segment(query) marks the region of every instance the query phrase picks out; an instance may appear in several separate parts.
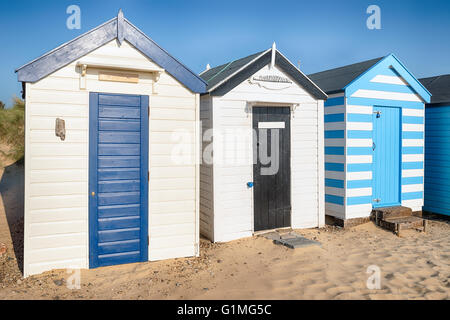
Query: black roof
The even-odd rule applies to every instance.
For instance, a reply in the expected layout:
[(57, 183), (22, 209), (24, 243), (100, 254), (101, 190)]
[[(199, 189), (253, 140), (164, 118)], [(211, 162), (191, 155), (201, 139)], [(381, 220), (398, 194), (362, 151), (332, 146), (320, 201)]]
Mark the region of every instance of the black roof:
[(199, 75), (207, 84), (207, 92), (212, 95), (224, 95), (245, 80), (271, 62), (273, 50), (275, 50), (275, 65), (288, 75), (314, 97), (318, 99), (327, 100), (327, 95), (317, 85), (297, 68), (284, 56), (277, 50), (273, 48), (256, 53), (237, 60), (229, 62), (203, 72)]
[(373, 66), (382, 59), (385, 57), (381, 57), (379, 58), (373, 59), (349, 65), (316, 73), (308, 75), (309, 78), (319, 86), (322, 90), (328, 94), (336, 93), (342, 91), (344, 87), (350, 83), (355, 79)]
[(450, 103), (450, 74), (446, 75), (443, 75), (425, 78), (419, 79), (419, 81), (429, 90), (432, 95), (431, 100), (431, 104), (446, 103)]
[(208, 90), (225, 79), (244, 66), (265, 52), (267, 50), (264, 50), (237, 60), (232, 61), (210, 69), (200, 74), (200, 76), (207, 84), (207, 90)]

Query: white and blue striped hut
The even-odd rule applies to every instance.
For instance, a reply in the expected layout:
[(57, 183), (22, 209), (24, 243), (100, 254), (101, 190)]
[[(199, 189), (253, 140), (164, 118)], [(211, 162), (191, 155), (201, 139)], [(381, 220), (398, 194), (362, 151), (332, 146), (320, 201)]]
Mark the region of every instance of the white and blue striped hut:
[(414, 211), (421, 211), (423, 203), (424, 167), (424, 104), (430, 101), (431, 94), (425, 88), (393, 54), (383, 57), (313, 74), (309, 76), (330, 97), (325, 103), (325, 189), (326, 214), (344, 226), (369, 217), (373, 208), (401, 206), (409, 207)]

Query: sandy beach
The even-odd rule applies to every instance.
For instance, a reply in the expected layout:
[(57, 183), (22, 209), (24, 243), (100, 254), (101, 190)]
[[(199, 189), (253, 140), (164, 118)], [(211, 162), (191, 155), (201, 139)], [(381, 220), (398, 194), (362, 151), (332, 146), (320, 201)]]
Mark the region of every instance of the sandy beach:
[[(429, 227), (426, 233), (410, 230), (399, 237), (370, 223), (347, 229), (328, 226), (322, 229), (296, 230), (301, 235), (318, 241), (323, 245), (293, 250), (276, 244), (263, 237), (253, 237), (222, 244), (214, 244), (204, 239), (201, 243), (201, 256), (197, 258), (183, 258), (156, 262), (140, 263), (85, 270), (81, 270), (80, 289), (68, 289), (67, 284), (70, 275), (66, 270), (57, 270), (23, 279), (21, 271), (22, 229), (21, 214), (22, 206), (20, 202), (23, 185), (23, 166), (8, 163), (6, 170), (1, 169), (0, 230), (0, 241), (6, 244), (7, 252), (0, 260), (0, 299), (450, 299), (450, 221), (436, 216), (429, 217)], [(378, 266), (380, 271), (380, 289), (368, 289), (366, 283), (370, 275), (367, 271), (368, 266)]]

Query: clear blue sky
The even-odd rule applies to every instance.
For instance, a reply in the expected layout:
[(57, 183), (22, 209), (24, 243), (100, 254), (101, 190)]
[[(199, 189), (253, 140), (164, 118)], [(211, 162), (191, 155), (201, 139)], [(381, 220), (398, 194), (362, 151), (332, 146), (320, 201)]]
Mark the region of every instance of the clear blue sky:
[[(21, 87), (13, 70), (65, 42), (116, 16), (119, 8), (123, 8), (124, 16), (174, 56), (196, 72), (202, 71), (208, 62), (213, 66), (268, 48), (275, 40), (278, 48), (294, 63), (301, 59), (301, 70), (310, 73), (357, 62), (393, 53), (402, 60), (412, 73), (419, 77), (450, 73), (450, 0), (415, 1), (411, 0), (340, 0), (284, 0), (268, 1), (224, 0), (220, 1), (186, 0), (148, 0), (144, 1), (122, 0), (70, 1), (0, 1), (0, 25), (2, 44), (0, 52), (0, 99), (10, 106), (13, 95), (19, 96)], [(374, 3), (381, 8), (382, 30), (369, 30), (366, 26), (366, 8)], [(66, 29), (66, 9), (71, 3), (81, 7), (81, 30)]]

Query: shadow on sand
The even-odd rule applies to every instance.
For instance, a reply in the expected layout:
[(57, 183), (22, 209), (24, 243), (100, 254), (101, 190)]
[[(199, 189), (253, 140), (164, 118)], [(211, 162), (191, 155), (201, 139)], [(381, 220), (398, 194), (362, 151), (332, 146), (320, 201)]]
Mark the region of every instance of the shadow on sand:
[[(0, 195), (3, 202), (6, 219), (11, 237), (15, 255), (17, 260), (19, 270), (23, 273), (23, 253), (24, 231), (23, 223), (24, 213), (24, 167), (23, 160), (20, 160), (10, 165), (6, 166), (0, 180)], [(0, 232), (8, 232), (5, 230), (0, 230)], [(0, 215), (2, 212), (2, 208), (0, 208)]]

